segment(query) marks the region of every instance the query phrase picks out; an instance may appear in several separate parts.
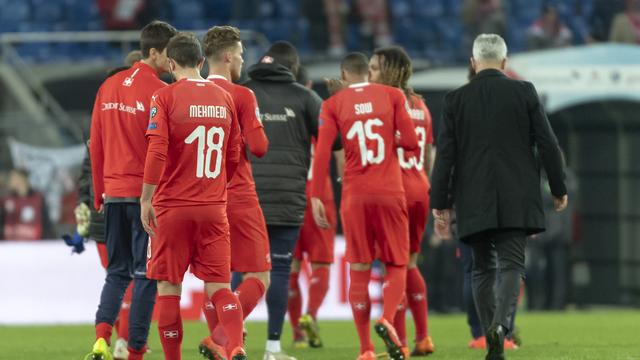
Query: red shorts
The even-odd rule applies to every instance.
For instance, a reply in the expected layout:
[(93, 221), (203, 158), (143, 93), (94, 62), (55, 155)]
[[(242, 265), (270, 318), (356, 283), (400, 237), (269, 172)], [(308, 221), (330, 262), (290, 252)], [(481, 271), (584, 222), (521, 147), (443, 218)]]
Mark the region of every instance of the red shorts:
[(237, 204), (227, 206), (227, 214), (230, 226), (231, 244), (231, 270), (238, 272), (265, 272), (271, 269), (270, 251), (269, 240), (263, 213), (258, 203), (245, 206)]
[(408, 212), (410, 248), (410, 253), (419, 253), (421, 250), (421, 244), (428, 219), (429, 213), (429, 198), (425, 197), (424, 201), (413, 202), (409, 204), (407, 208)]
[(173, 284), (179, 284), (183, 281), (184, 275), (189, 267), (194, 275), (205, 282), (230, 283), (230, 251), (229, 228), (226, 212), (226, 204), (218, 205), (160, 208), (156, 207), (157, 220), (156, 237), (150, 239), (147, 266), (147, 277), (151, 279), (167, 281)]
[(323, 201), (328, 221), (332, 227), (328, 229), (322, 229), (318, 227), (313, 218), (312, 211), (311, 202), (308, 200), (304, 218), (304, 222), (302, 226), (298, 240), (295, 247), (293, 257), (298, 260), (303, 260), (303, 255), (307, 253), (307, 260), (314, 263), (332, 263), (334, 255), (334, 242), (337, 224), (337, 217), (335, 203), (333, 200), (327, 201)]
[(409, 250), (409, 235), (406, 202), (404, 196), (348, 196), (343, 199), (341, 211), (342, 220), (346, 242), (346, 260), (351, 263), (370, 263), (376, 258), (387, 264), (402, 266), (408, 264)]

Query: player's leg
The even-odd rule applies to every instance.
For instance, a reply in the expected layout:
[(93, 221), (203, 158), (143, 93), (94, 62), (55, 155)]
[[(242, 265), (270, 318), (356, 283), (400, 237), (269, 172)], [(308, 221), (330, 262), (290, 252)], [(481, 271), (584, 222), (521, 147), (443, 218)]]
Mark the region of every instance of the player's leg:
[(147, 278), (147, 261), (149, 237), (142, 226), (140, 218), (140, 204), (127, 204), (127, 215), (129, 222), (130, 235), (132, 240), (131, 245), (131, 251), (133, 255), (133, 274), (134, 278), (129, 319), (129, 334), (128, 349), (130, 353), (130, 359), (132, 359), (132, 354), (138, 356), (142, 360), (142, 355), (146, 352), (146, 348), (151, 320), (156, 299), (157, 288), (156, 281)]
[(410, 243), (410, 251), (409, 262), (407, 266), (407, 272), (406, 295), (408, 304), (411, 311), (415, 326), (415, 348), (411, 355), (414, 356), (426, 356), (434, 352), (434, 347), (428, 332), (428, 310), (427, 285), (417, 265), (417, 261), (421, 250), (421, 245), (428, 218), (429, 210), (429, 203), (427, 198), (423, 201), (415, 202), (408, 206), (409, 233)]
[(267, 292), (266, 298), (268, 313), (268, 338), (266, 346), (265, 358), (274, 358), (278, 356), (283, 359), (287, 358), (282, 352), (280, 341), (285, 316), (287, 309), (288, 290), (289, 278), (291, 269), (292, 255), (299, 232), (300, 228), (296, 226), (282, 226), (270, 225), (268, 228), (272, 264), (271, 275), (271, 284)]
[(360, 342), (360, 354), (359, 359), (375, 358), (374, 346), (371, 340), (370, 329), (371, 301), (369, 291), (369, 283), (371, 276), (371, 263), (374, 258), (374, 249), (371, 228), (367, 226), (367, 216), (362, 198), (348, 196), (343, 199), (341, 215), (346, 243), (346, 258), (350, 265), (349, 301)]
[(334, 246), (335, 234), (337, 223), (337, 215), (334, 201), (324, 201), (328, 221), (332, 227), (328, 229), (320, 229), (310, 216), (311, 225), (306, 248), (312, 271), (311, 276), (307, 301), (307, 308), (306, 313), (301, 320), (301, 325), (305, 330), (308, 337), (309, 345), (315, 348), (322, 346), (322, 341), (320, 335), (320, 328), (318, 325), (317, 313), (325, 298), (329, 289), (330, 271), (330, 267), (334, 259)]
[(115, 327), (116, 327), (117, 338), (114, 347), (113, 356), (115, 360), (127, 360), (129, 354), (128, 350), (129, 328), (129, 320), (132, 295), (134, 280), (129, 285), (124, 295), (121, 307)]
[(181, 284), (177, 284), (166, 281), (158, 281), (157, 287), (158, 291), (158, 329), (161, 343), (166, 360), (181, 360), (181, 346), (183, 335), (183, 327), (180, 310), (181, 288)]
[(467, 313), (467, 321), (473, 339), (469, 343), (469, 348), (482, 349), (486, 349), (486, 340), (484, 337), (484, 333), (475, 305), (472, 292), (472, 276), (473, 260), (471, 247), (466, 243), (459, 241), (460, 256), (463, 267), (463, 304)]
[(376, 323), (375, 328), (377, 333), (385, 343), (389, 355), (392, 360), (400, 360), (404, 359), (401, 342), (392, 324), (399, 304), (405, 296), (407, 267), (409, 255), (409, 232), (406, 203), (404, 197), (381, 197), (372, 202), (369, 208), (370, 213), (371, 225), (374, 229), (376, 246), (379, 252), (379, 258), (385, 265), (385, 272), (383, 290), (383, 315)]
[(406, 314), (408, 307), (406, 296), (404, 298), (398, 306), (397, 311), (394, 318), (393, 325), (400, 340), (403, 349), (403, 353), (405, 353), (405, 357), (409, 356), (408, 351), (407, 335), (406, 326)]
[(299, 284), (299, 275), (301, 270), (302, 256), (302, 252), (300, 249), (302, 239), (302, 235), (296, 245), (294, 252), (294, 258), (292, 262), (291, 272), (289, 280), (289, 286), (287, 310), (293, 334), (293, 344), (294, 348), (305, 348), (308, 346), (305, 332), (299, 327), (299, 321), (302, 314), (302, 301), (301, 290)]
[(111, 359), (109, 348), (113, 325), (117, 317), (125, 291), (131, 280), (130, 272), (132, 255), (130, 248), (129, 234), (124, 204), (105, 204), (105, 220), (106, 224), (105, 235), (108, 261), (106, 278), (104, 283), (96, 316), (96, 342), (91, 354), (94, 359)]
[(196, 226), (194, 241), (193, 257), (190, 261), (191, 270), (194, 275), (205, 282), (205, 289), (212, 305), (216, 311), (218, 327), (223, 329), (227, 340), (225, 349), (220, 348), (219, 355), (226, 359), (245, 359), (246, 355), (243, 348), (243, 312), (242, 307), (238, 299), (231, 290), (230, 282), (231, 278), (230, 268), (231, 258), (229, 225), (227, 220), (226, 205), (216, 205), (194, 210), (192, 216)]

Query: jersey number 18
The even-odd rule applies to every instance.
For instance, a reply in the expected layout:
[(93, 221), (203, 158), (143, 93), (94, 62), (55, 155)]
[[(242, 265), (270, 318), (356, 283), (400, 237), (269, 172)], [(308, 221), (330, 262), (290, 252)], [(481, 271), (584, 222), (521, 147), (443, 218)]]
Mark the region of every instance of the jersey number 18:
[[(205, 125), (199, 125), (185, 140), (185, 144), (191, 144), (197, 140), (197, 157), (196, 178), (202, 178), (205, 176), (208, 178), (217, 178), (221, 171), (222, 156), (225, 133), (223, 128), (219, 127), (212, 127), (207, 131)], [(215, 166), (213, 172), (211, 169), (212, 157), (214, 150), (216, 153)], [(206, 138), (206, 145), (205, 142), (205, 136)], [(205, 152), (205, 146), (206, 148), (206, 155)]]

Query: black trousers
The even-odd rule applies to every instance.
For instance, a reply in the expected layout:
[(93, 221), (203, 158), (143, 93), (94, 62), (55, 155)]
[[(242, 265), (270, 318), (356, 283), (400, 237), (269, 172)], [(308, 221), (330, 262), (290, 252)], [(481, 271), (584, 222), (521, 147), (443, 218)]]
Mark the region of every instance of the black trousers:
[(525, 269), (525, 255), (526, 235), (523, 230), (504, 230), (496, 229), (472, 235), (463, 240), (471, 246), (473, 254), (473, 294), (477, 312), (485, 332), (493, 325), (502, 325), (509, 333), (512, 329), (512, 317), (515, 311), (521, 282)]

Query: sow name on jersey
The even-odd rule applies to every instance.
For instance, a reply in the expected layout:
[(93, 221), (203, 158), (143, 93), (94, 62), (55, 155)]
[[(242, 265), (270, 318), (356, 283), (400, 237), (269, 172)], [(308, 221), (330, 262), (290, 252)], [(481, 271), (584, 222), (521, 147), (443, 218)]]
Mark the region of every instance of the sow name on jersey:
[(189, 109), (189, 113), (191, 118), (212, 118), (227, 119), (227, 108), (223, 106), (203, 105), (190, 105)]
[(372, 102), (366, 102), (368, 103), (355, 104), (354, 106), (356, 115), (369, 114), (373, 112)]

